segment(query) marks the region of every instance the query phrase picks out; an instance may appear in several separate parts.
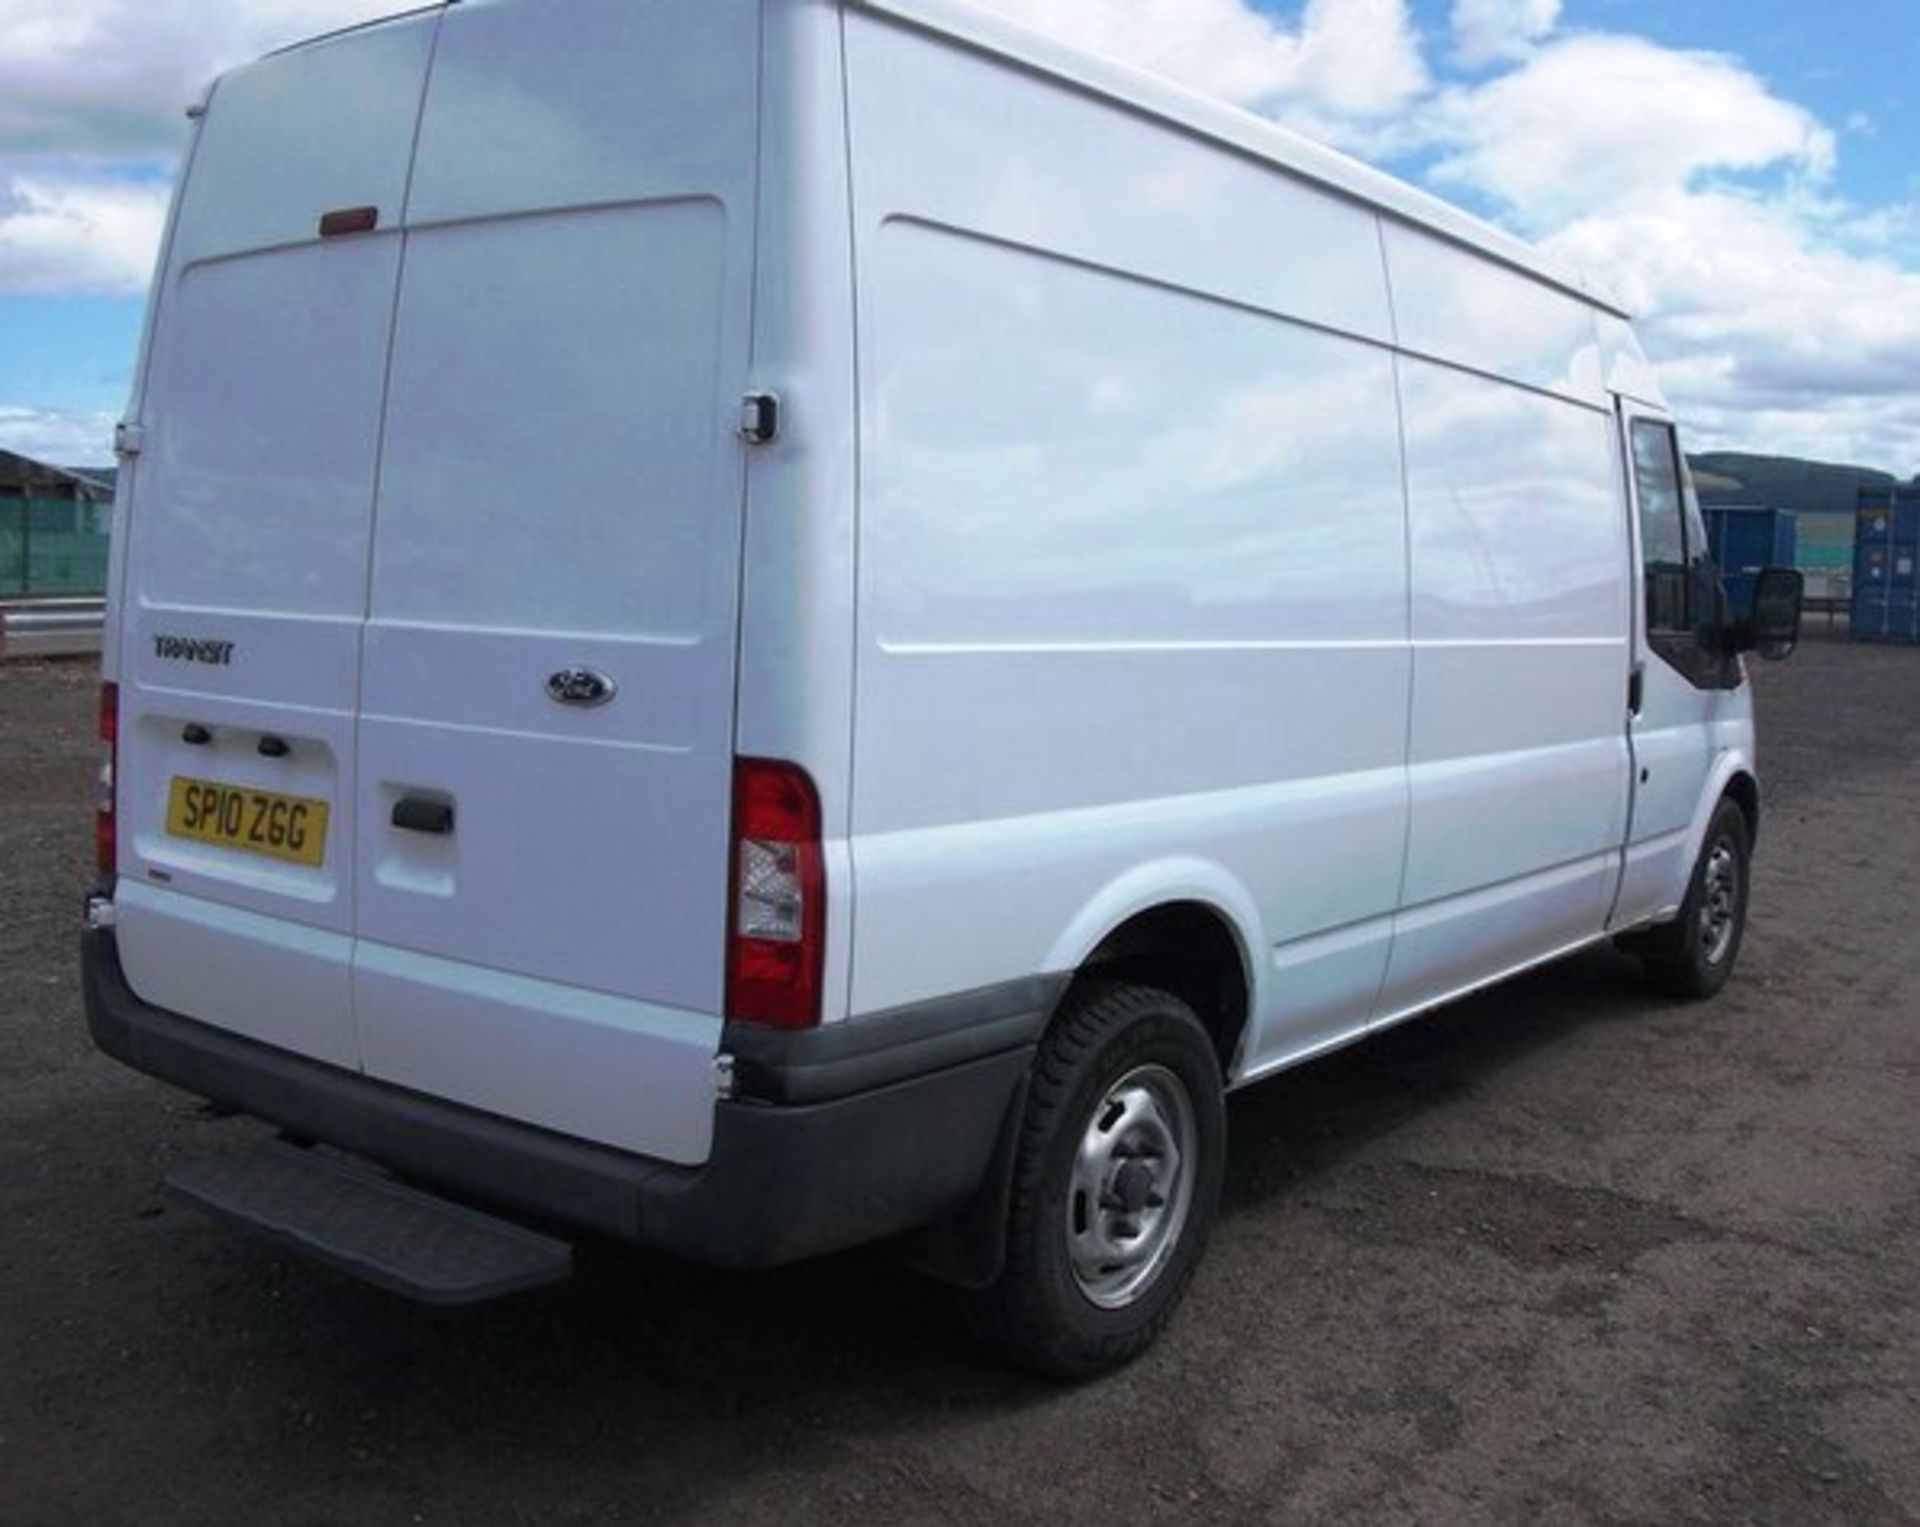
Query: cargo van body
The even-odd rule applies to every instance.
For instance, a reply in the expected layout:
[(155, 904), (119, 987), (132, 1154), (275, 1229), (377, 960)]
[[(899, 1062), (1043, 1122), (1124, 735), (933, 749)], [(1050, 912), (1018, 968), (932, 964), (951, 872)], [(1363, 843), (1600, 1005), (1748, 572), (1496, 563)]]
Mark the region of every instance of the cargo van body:
[[(1743, 913), (1746, 883), (1699, 889), (1729, 802), (1750, 846), (1758, 810), (1750, 698), (1668, 412), (1625, 316), (1522, 245), (1411, 189), (1263, 123), (940, 0), (466, 0), (303, 45), (221, 79), (197, 113), (122, 443), (105, 675), (110, 778), (85, 958), (91, 1025), (109, 1053), (442, 1194), (731, 1266), (760, 1266), (914, 1230), (923, 1259), (988, 1289), (1022, 1275), (1019, 1204), (1050, 1125), (1035, 1101), (1059, 1035), (1138, 1032), (1099, 1004), (1121, 991), (1161, 1002), (1160, 1029), (1202, 1034), (1224, 1092), (1570, 950), (1640, 929), (1670, 968), (1705, 896)], [(1130, 1146), (1086, 1136), (1065, 1200), (1078, 1289), (1108, 1327), (1178, 1287), (1218, 1181), (1207, 1099), (1173, 1051), (1098, 1082), (1146, 1122)], [(282, 1236), (352, 1264), (289, 1209)]]

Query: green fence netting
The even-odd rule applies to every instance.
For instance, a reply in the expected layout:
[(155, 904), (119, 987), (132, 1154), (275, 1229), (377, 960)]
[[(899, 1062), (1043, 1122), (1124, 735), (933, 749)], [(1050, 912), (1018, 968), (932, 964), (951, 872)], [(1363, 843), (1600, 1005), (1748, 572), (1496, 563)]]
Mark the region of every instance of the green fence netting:
[(109, 506), (76, 499), (0, 497), (0, 599), (39, 595), (96, 595), (105, 591), (110, 515)]

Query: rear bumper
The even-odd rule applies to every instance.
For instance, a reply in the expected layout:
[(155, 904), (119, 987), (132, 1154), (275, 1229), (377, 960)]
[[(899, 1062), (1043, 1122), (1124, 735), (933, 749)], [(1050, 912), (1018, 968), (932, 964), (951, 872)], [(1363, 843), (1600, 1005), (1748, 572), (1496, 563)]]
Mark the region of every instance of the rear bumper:
[(110, 928), (82, 933), (83, 984), (89, 1029), (100, 1050), (131, 1067), (307, 1138), (369, 1157), (407, 1179), (532, 1218), (647, 1245), (699, 1262), (736, 1269), (768, 1267), (882, 1238), (961, 1214), (979, 1191), (1024, 1088), (1035, 1042), (1051, 1005), (1046, 982), (1023, 988), (1002, 993), (983, 1023), (979, 997), (960, 999), (947, 1018), (932, 1007), (858, 1026), (870, 1036), (844, 1057), (832, 1042), (796, 1037), (795, 1065), (782, 1065), (777, 1041), (761, 1037), (745, 1079), (760, 1098), (717, 1102), (712, 1154), (705, 1166), (684, 1168), (558, 1135), (397, 1087), (226, 1033), (143, 1002), (127, 985)]

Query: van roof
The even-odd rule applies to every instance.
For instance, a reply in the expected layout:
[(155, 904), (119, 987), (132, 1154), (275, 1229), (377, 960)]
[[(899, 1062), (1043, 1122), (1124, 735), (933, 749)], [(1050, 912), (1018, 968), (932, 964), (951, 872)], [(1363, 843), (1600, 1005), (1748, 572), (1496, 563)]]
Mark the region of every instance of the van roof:
[[(1632, 315), (1576, 272), (1552, 260), (1530, 244), (1388, 174), (1254, 114), (1199, 94), (1152, 73), (1066, 45), (961, 0), (846, 0), (851, 4), (931, 31), (1053, 77), (1273, 165), (1501, 263), (1623, 319)], [(438, 0), (294, 43), (282, 53), (456, 3), (460, 0)]]
[(1209, 98), (1147, 72), (1060, 43), (959, 0), (849, 0), (855, 4), (1008, 59), (1271, 164), (1496, 261), (1624, 319), (1631, 314), (1586, 281), (1524, 241), (1372, 167), (1253, 114)]
[(386, 13), (304, 37), (272, 50), (263, 56), (269, 59), (427, 13), (445, 9), (458, 4), (461, 0), (427, 0), (427, 2)]

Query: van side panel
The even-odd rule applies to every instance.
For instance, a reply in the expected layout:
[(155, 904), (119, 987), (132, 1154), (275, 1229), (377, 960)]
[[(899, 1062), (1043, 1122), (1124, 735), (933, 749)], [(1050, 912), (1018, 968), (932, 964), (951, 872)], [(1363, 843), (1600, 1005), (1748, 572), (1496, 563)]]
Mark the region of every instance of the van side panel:
[[(1408, 685), (1405, 526), (1384, 273), (1373, 214), (1129, 113), (865, 12), (847, 15), (861, 343), (861, 611), (855, 747), (856, 1014), (1009, 980), (1085, 955), (1062, 940), (1092, 905), (1125, 912), (1213, 878), (1242, 889), (1257, 925), (1240, 929), (1258, 987), (1284, 1025), (1252, 1036), (1254, 1055), (1309, 1050), (1364, 1025), (1380, 983), (1403, 859)], [(979, 121), (996, 122), (996, 153), (979, 153)]]
[(1631, 600), (1626, 519), (1612, 468), (1612, 421), (1597, 409), (1421, 360), (1401, 362), (1413, 546), (1414, 697), (1411, 745), (1412, 820), (1404, 899), (1383, 1008), (1391, 1014), (1600, 933), (1617, 884), (1630, 787), (1626, 718)]
[(1382, 1022), (1600, 935), (1618, 882), (1632, 780), (1626, 717), (1632, 607), (1629, 519), (1620, 489), (1595, 311), (1564, 293), (1416, 229), (1389, 222), (1384, 240), (1403, 357), (1398, 378), (1408, 453), (1415, 669), (1410, 755), (1412, 814), (1406, 881), (1381, 1016)]
[(1398, 346), (1407, 353), (1457, 365), (1599, 409), (1608, 407), (1595, 309), (1525, 273), (1498, 265), (1425, 231), (1388, 219), (1383, 224), (1383, 240), (1391, 280)]

